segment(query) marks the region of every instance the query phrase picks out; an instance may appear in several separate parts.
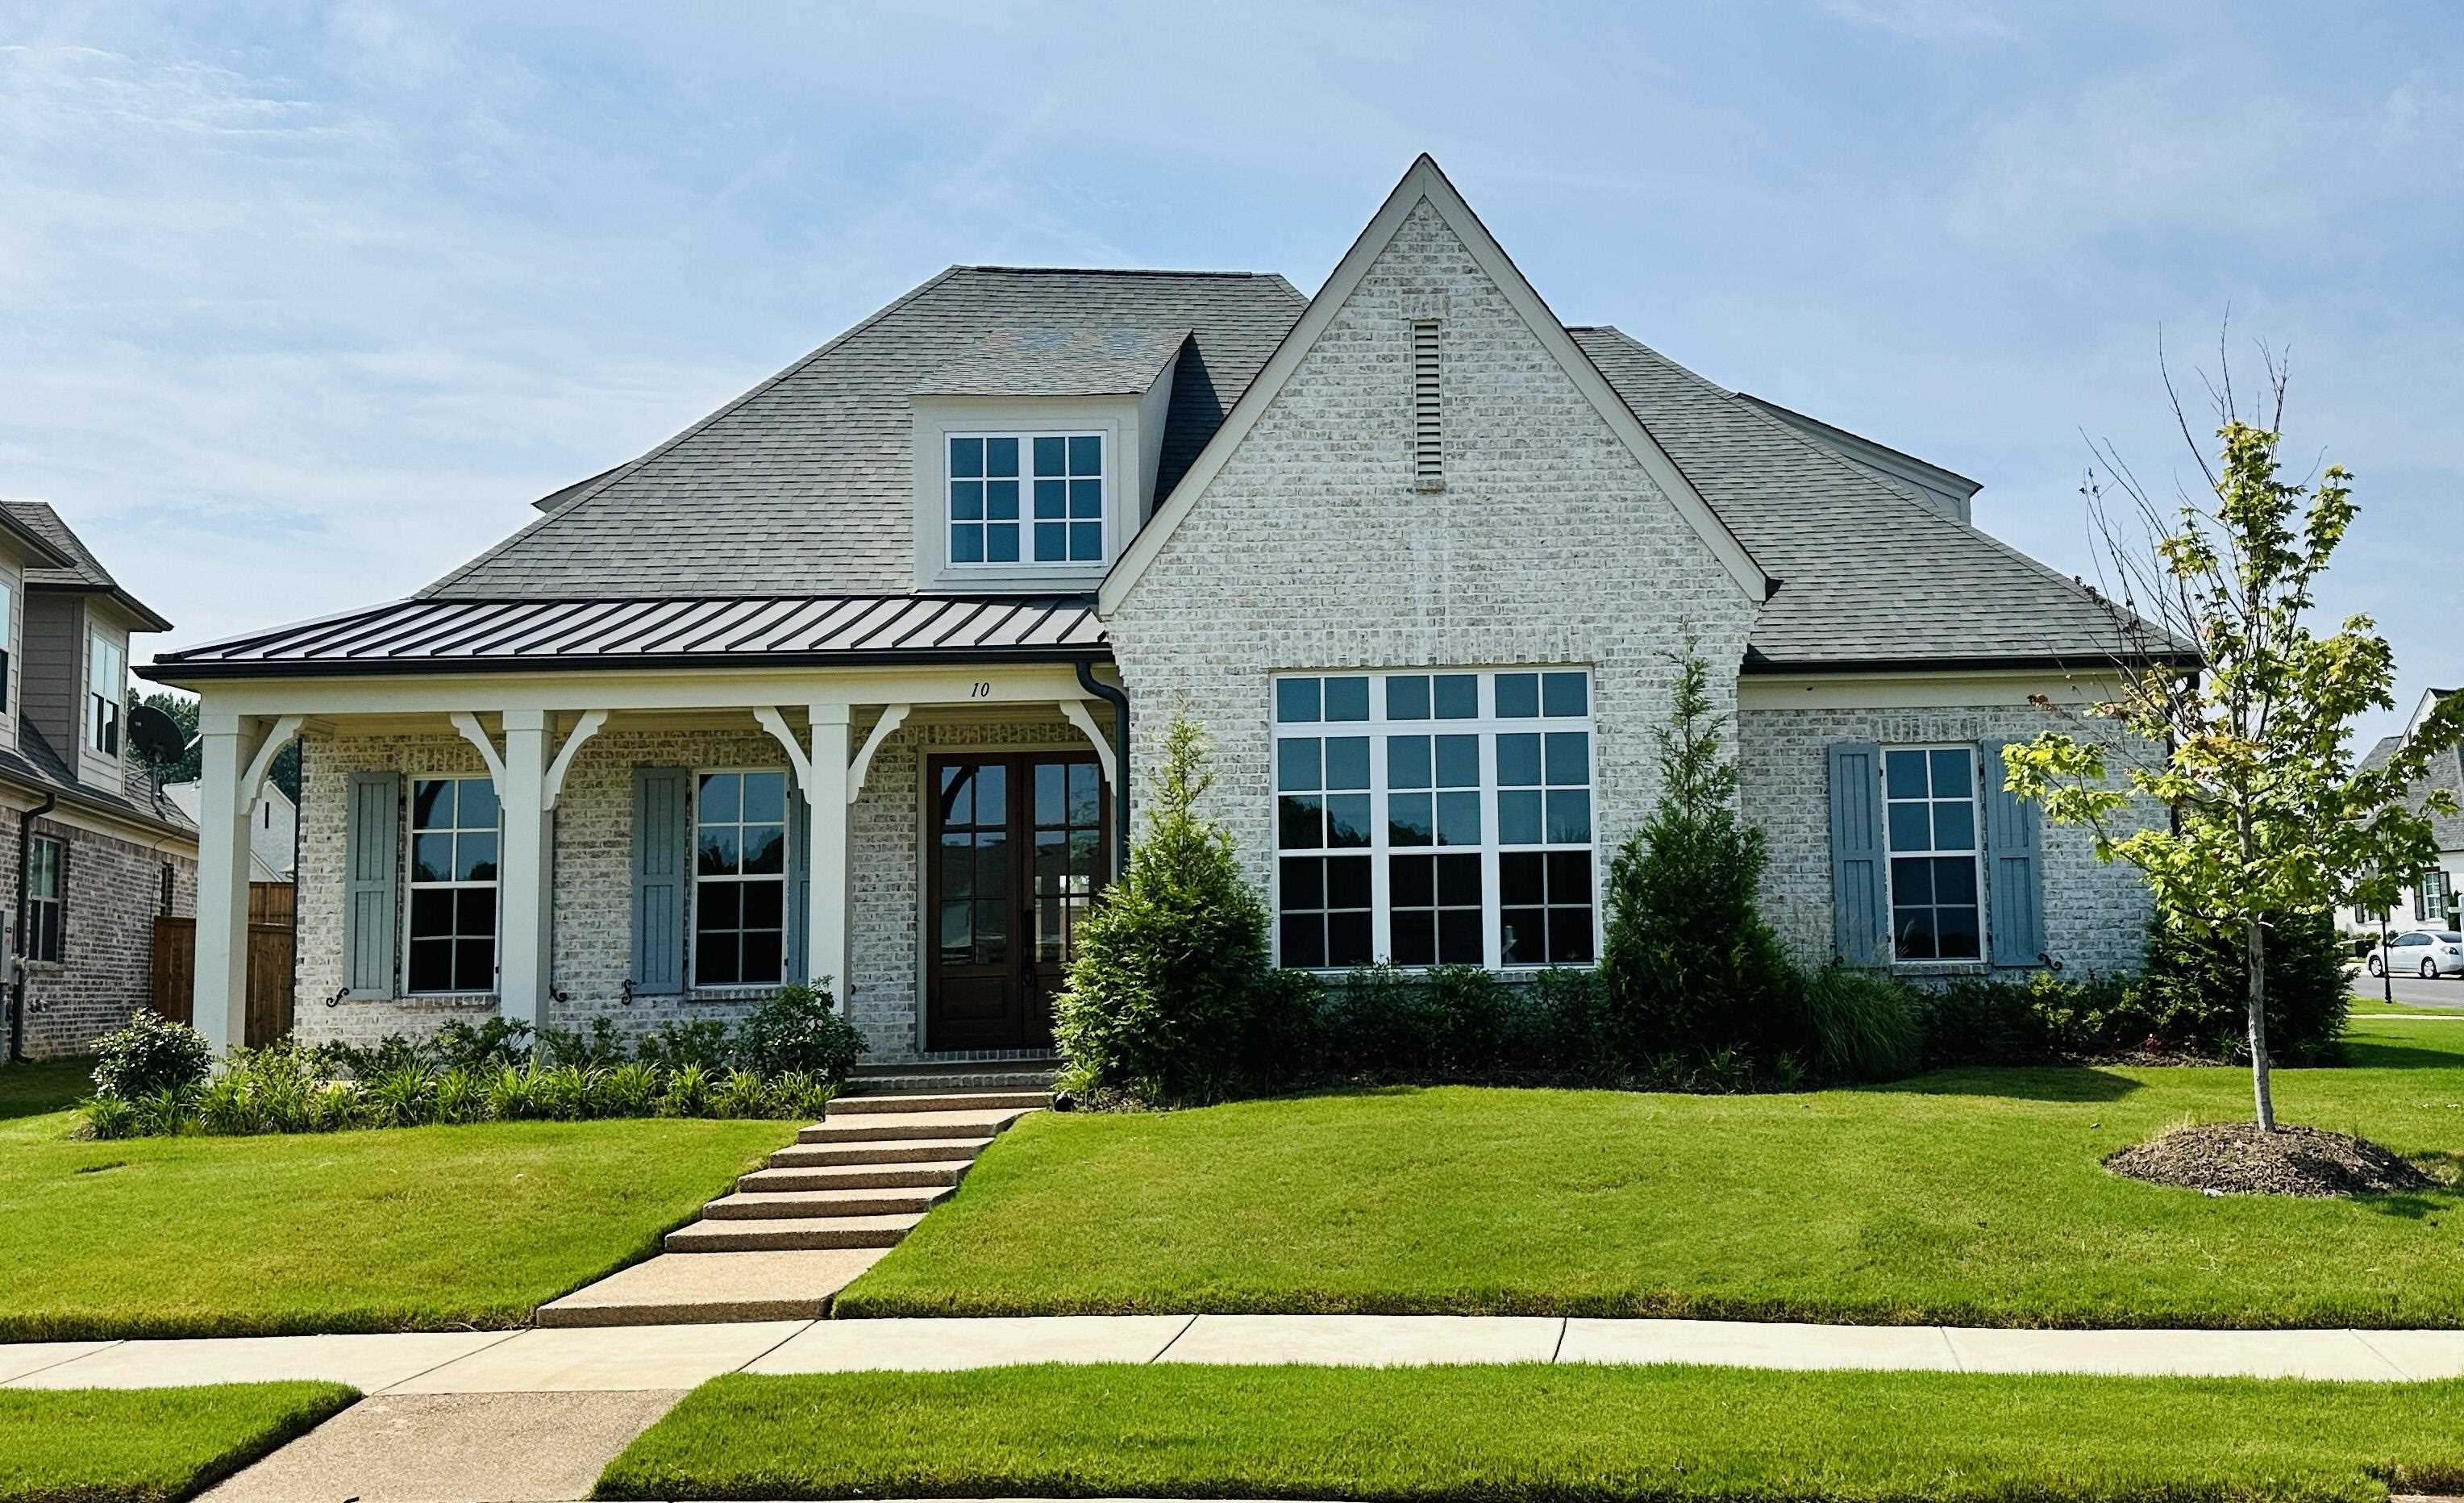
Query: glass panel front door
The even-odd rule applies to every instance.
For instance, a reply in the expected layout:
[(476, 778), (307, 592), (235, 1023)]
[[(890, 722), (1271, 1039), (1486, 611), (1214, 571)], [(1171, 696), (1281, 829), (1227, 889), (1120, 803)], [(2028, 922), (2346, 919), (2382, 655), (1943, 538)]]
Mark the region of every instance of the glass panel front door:
[(1050, 1047), (1050, 1001), (1065, 986), (1072, 934), (1109, 873), (1106, 818), (1099, 770), (1090, 755), (1016, 753), (938, 757), (930, 763), (932, 862), (928, 875), (928, 972), (924, 1046), (931, 1050), (1041, 1049)]

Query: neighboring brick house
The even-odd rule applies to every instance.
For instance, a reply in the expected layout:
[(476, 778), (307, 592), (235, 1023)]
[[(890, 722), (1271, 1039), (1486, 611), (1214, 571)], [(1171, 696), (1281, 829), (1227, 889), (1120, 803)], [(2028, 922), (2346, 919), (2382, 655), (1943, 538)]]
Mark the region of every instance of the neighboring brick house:
[(1606, 863), (1659, 793), (1655, 748), (1683, 641), (1709, 656), (1743, 773), (1743, 809), (1771, 836), (1771, 912), (1799, 956), (1934, 976), (2133, 964), (2146, 912), (2140, 886), (2001, 790), (1997, 750), (2107, 695), (2138, 623), (1970, 525), (1973, 481), (1771, 404), (1714, 387), (1613, 328), (1562, 325), (1433, 164), (1421, 159), (1312, 298), (1276, 276), (953, 267), (649, 453), (540, 500), (541, 518), (409, 599), (168, 654), (145, 672), (203, 695), (205, 848), (197, 1014), (221, 1038), (235, 1027), (247, 833), (238, 798), (290, 738), (303, 739), (298, 952), (301, 1030), (362, 1039), (495, 1011), (546, 1027), (736, 1014), (784, 978), (827, 978), (885, 1059), (1043, 1053), (1073, 920), (1112, 868), (1153, 729), (1185, 712), (1213, 738), (1218, 776), (1208, 799), (1272, 909), (1284, 965), (1480, 963), (1512, 973), (1594, 959)]
[[(2464, 813), (2430, 815), (2440, 854), (2435, 865), (2409, 879), (2396, 904), (2384, 915), (2344, 906), (2336, 912), (2340, 930), (2375, 936), (2384, 921), (2393, 934), (2425, 927), (2441, 932), (2455, 929), (2464, 905)], [(2444, 790), (2464, 807), (2464, 747), (2432, 757), (2426, 777), (2411, 787), (2409, 803), (2420, 811), (2432, 790)], [(2381, 739), (2362, 760), (2365, 769), (2383, 765), (2418, 728), (2439, 702), (2459, 690), (2432, 688), (2423, 694), (2404, 731)]]
[(50, 505), (0, 500), (0, 921), (7, 936), (10, 1058), (78, 1054), (149, 998), (153, 917), (193, 912), (198, 854), (195, 825), (155, 790), (126, 743), (124, 718), (130, 637), (170, 626), (119, 586)]

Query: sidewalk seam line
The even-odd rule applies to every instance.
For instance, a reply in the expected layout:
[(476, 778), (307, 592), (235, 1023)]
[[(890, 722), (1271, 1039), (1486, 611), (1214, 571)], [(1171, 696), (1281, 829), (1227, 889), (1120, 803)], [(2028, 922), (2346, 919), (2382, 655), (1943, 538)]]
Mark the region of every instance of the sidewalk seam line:
[(1559, 1317), (1559, 1330), (1549, 1360), (1552, 1365), (1559, 1362), (1570, 1325), (1570, 1317)]
[(1176, 1331), (1163, 1346), (1146, 1361), (1150, 1365), (1159, 1361), (1194, 1325), (1199, 1316), (1199, 1313), (1193, 1313), (1179, 1329)]
[(2358, 1342), (2397, 1375), (2399, 1381), (2419, 1381), (2401, 1363), (2376, 1345), (2363, 1330), (2351, 1329), (2349, 1333)]
[(363, 1391), (363, 1397), (373, 1397), (392, 1390), (452, 1364), (493, 1349), (529, 1330), (543, 1329), (536, 1327), (510, 1329), (495, 1339), (401, 1378), (394, 1382), (373, 1391)]
[(1941, 1337), (1951, 1362), (1950, 1370), (1956, 1373), (1966, 1373), (1968, 1370), (1955, 1343), (1951, 1337), (1950, 1328), (1944, 1326), (1938, 1326), (1934, 1328)]
[(822, 1322), (818, 1318), (803, 1320), (797, 1329), (781, 1337), (777, 1342), (749, 1358), (728, 1372), (743, 1372), (755, 1362), (769, 1355), (794, 1339), (807, 1333)]
[(16, 1375), (6, 1381), (0, 1387), (13, 1387), (25, 1380), (89, 1358), (98, 1357), (127, 1343), (134, 1338), (123, 1337), (109, 1339), (93, 1351), (76, 1354)]

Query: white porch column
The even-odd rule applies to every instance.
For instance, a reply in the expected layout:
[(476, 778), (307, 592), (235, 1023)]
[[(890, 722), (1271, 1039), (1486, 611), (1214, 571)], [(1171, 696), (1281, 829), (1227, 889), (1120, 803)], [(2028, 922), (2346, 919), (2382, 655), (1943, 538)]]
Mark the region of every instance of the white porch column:
[(810, 772), (805, 788), (808, 804), (810, 902), (806, 964), (810, 982), (829, 981), (843, 1014), (849, 1009), (851, 985), (847, 973), (849, 926), (847, 917), (849, 707), (843, 703), (815, 703), (810, 706)]
[(510, 1022), (527, 1023), (536, 1030), (548, 1023), (552, 910), (550, 828), (545, 785), (550, 757), (548, 713), (533, 709), (504, 711), (503, 774), (499, 780), (502, 829), (498, 874), (500, 937), (498, 989), (502, 1015)]
[(219, 1056), (244, 1041), (248, 979), (250, 808), (253, 802), (242, 785), (246, 770), (254, 762), (261, 736), (253, 722), (235, 715), (212, 714), (201, 718), (202, 764), (200, 797), (199, 880), (196, 908), (192, 1022)]

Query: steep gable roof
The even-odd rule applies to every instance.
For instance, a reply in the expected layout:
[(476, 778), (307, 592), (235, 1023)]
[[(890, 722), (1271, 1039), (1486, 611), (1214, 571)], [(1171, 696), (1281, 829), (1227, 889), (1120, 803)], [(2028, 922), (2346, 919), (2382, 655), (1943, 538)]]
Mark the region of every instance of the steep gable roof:
[[(420, 592), (444, 599), (652, 595), (906, 593), (913, 585), (910, 398), (954, 366), (981, 359), (988, 329), (1086, 331), (1104, 349), (1103, 331), (1140, 331), (1109, 359), (1100, 380), (1117, 384), (1121, 366), (1175, 360), (1156, 489), (1161, 495), (1175, 484), (1296, 317), (1304, 299), (1282, 276), (1259, 274), (1103, 271), (958, 266), (942, 273), (644, 455), (573, 491), (543, 517)], [(1089, 375), (1083, 361), (1069, 381)]]
[(1112, 567), (1099, 593), (1099, 609), (1109, 614), (1126, 597), (1219, 471), (1283, 387), (1419, 203), (1430, 204), (1562, 369), (1742, 588), (1755, 601), (1767, 598), (1773, 583), (1606, 381), (1430, 156), (1424, 153), (1413, 163), (1190, 467), (1185, 483), (1174, 490)]
[(1613, 327), (1578, 328), (1573, 336), (1712, 504), (1782, 584), (1754, 626), (1749, 649), (1749, 669), (1854, 667), (1997, 661), (2101, 662), (2120, 645), (2119, 608), (1983, 531), (1944, 515), (1730, 390), (1718, 387)]
[(172, 625), (123, 589), (48, 502), (10, 500), (0, 502), (13, 521), (34, 536), (63, 561), (60, 567), (28, 567), (23, 574), (29, 589), (52, 589), (105, 594), (152, 630), (172, 630)]

